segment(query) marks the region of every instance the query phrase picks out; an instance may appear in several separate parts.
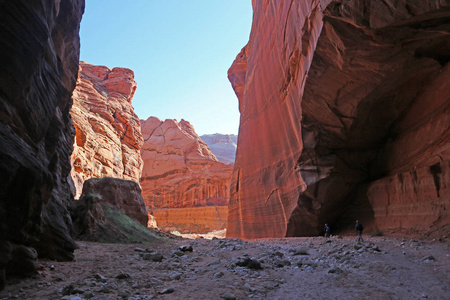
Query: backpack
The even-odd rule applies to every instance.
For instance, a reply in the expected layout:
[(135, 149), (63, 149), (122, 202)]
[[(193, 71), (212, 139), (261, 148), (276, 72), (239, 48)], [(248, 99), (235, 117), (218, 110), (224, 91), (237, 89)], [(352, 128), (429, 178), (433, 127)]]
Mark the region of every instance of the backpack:
[(358, 224), (356, 228), (358, 231), (363, 231), (363, 225), (359, 223)]

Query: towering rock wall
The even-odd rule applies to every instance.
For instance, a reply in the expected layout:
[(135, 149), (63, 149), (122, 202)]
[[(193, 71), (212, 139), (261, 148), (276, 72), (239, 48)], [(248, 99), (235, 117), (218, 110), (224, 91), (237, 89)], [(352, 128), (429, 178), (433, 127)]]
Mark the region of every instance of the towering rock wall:
[(236, 163), (232, 179), (227, 236), (253, 238), (319, 234), (325, 222), (331, 223), (338, 230), (351, 225), (357, 216), (370, 227), (388, 231), (408, 230), (425, 232), (449, 223), (449, 115), (450, 76), (448, 62), (450, 47), (449, 1), (337, 1), (280, 1), (253, 1), (254, 12), (252, 29), (249, 42), (238, 55), (228, 74), (239, 100), (241, 119)]
[(231, 134), (232, 135), (222, 134), (215, 133), (217, 134), (210, 134), (202, 135), (200, 138), (207, 144), (211, 151), (216, 157), (220, 162), (227, 164), (234, 164), (236, 154), (237, 142), (237, 135)]
[(35, 273), (36, 249), (39, 256), (62, 260), (72, 259), (75, 245), (70, 235), (71, 221), (66, 207), (68, 202), (73, 199), (70, 187), (70, 158), (74, 133), (69, 111), (72, 104), (71, 95), (76, 83), (79, 55), (79, 25), (84, 8), (84, 0), (40, 1), (16, 0), (14, 1), (0, 1), (0, 197), (0, 290), (5, 282), (5, 276), (12, 274), (27, 275)]
[(80, 61), (79, 74), (76, 87), (73, 93), (73, 105), (70, 112), (72, 117), (76, 133), (73, 152), (71, 158), (72, 168), (71, 175), (74, 181), (76, 189), (76, 199), (81, 193), (84, 181), (90, 178), (110, 177), (134, 181), (139, 183), (143, 165), (140, 153), (143, 142), (139, 120), (131, 104), (136, 88), (133, 71), (125, 68), (116, 68), (110, 69), (104, 66), (95, 66)]
[[(141, 152), (144, 165), (141, 182), (143, 197), (149, 211), (156, 219), (157, 225), (162, 229), (175, 226), (179, 231), (191, 231), (197, 215), (197, 219), (201, 214), (216, 215), (215, 211), (211, 211), (207, 206), (224, 207), (228, 204), (232, 167), (219, 162), (207, 146), (195, 132), (191, 124), (186, 121), (167, 120), (163, 122), (155, 117), (151, 117), (141, 122), (144, 144)], [(197, 228), (199, 234), (209, 230), (222, 229), (228, 215), (221, 213), (221, 228), (216, 228), (216, 223), (206, 224)], [(188, 209), (198, 207), (205, 209), (192, 210)], [(178, 209), (169, 213), (166, 209)]]

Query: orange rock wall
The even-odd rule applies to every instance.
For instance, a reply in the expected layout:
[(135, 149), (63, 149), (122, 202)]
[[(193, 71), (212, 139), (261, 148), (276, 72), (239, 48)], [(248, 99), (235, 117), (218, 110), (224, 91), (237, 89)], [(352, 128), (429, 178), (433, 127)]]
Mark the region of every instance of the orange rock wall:
[[(141, 152), (144, 165), (141, 181), (143, 196), (147, 209), (151, 212), (161, 209), (174, 208), (179, 209), (210, 206), (215, 207), (224, 206), (228, 204), (230, 185), (230, 177), (233, 166), (220, 163), (208, 147), (195, 132), (191, 124), (186, 121), (167, 120), (163, 122), (157, 118), (151, 117), (141, 122), (144, 144)], [(179, 223), (178, 221), (169, 219), (162, 223)], [(214, 223), (206, 226), (214, 230), (223, 228), (216, 228)], [(172, 212), (169, 216), (178, 216)], [(157, 223), (160, 224), (160, 220), (156, 219)], [(180, 210), (179, 214), (185, 214)]]
[[(336, 229), (352, 228), (355, 218), (362, 219), (368, 229), (399, 230), (403, 228), (420, 231), (449, 222), (448, 128), (449, 78), (447, 66), (449, 45), (443, 42), (448, 31), (448, 4), (437, 1), (310, 1), (253, 1), (253, 23), (249, 41), (239, 54), (228, 72), (228, 76), (238, 97), (241, 116), (236, 161), (231, 184), (227, 236), (246, 238), (294, 236), (320, 234), (324, 223), (328, 222)], [(424, 223), (420, 217), (423, 212), (428, 216)]]
[(169, 208), (163, 209), (157, 209), (151, 210), (151, 214), (156, 220), (156, 226), (162, 230), (167, 231), (172, 231), (176, 230), (182, 233), (197, 233), (201, 234), (210, 232), (212, 231), (226, 228), (228, 210), (228, 206), (215, 206), (213, 207), (209, 206), (207, 207), (197, 207), (178, 209), (173, 209)]
[(136, 84), (133, 71), (125, 68), (116, 68), (110, 69), (104, 66), (96, 66), (81, 62), (76, 88), (73, 93), (73, 105), (70, 113), (72, 117), (76, 133), (74, 144), (74, 150), (71, 157), (72, 169), (71, 173), (76, 189), (76, 199), (80, 194), (85, 180), (93, 178), (111, 177), (139, 182), (143, 165), (140, 152), (143, 142), (140, 126), (140, 122), (131, 104), (132, 99), (136, 89)]

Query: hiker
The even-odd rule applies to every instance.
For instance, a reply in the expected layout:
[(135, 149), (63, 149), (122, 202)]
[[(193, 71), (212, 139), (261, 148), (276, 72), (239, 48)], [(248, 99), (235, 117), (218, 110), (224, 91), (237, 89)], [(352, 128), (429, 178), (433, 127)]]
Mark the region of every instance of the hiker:
[(362, 224), (361, 225), (357, 219), (356, 222), (355, 228), (357, 232), (358, 236), (358, 242), (364, 242), (362, 236), (363, 227)]
[(324, 237), (326, 238), (330, 236), (331, 229), (330, 228), (327, 223), (326, 225), (325, 223), (324, 233), (325, 231)]

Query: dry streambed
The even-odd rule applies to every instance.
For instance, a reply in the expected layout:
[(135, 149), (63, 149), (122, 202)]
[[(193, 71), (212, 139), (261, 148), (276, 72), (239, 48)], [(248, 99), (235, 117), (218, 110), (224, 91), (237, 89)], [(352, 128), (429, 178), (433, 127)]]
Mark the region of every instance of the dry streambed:
[(99, 300), (120, 299), (136, 300), (141, 299), (318, 299), (448, 299), (450, 294), (450, 248), (447, 242), (411, 240), (379, 237), (369, 238), (362, 244), (356, 243), (353, 237), (334, 237), (329, 239), (319, 238), (293, 238), (244, 241), (238, 239), (194, 240), (175, 239), (152, 245), (106, 244), (79, 242), (80, 247), (76, 252), (76, 262), (64, 262), (42, 261), (39, 275), (22, 281), (11, 280), (5, 290), (0, 293), (0, 299), (68, 299), (72, 300), (89, 299)]

